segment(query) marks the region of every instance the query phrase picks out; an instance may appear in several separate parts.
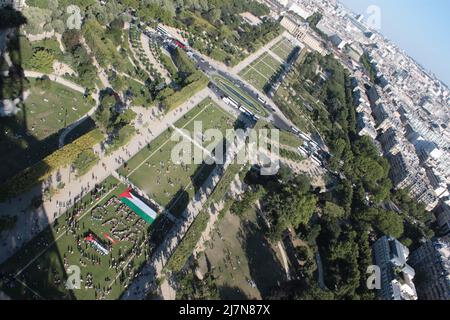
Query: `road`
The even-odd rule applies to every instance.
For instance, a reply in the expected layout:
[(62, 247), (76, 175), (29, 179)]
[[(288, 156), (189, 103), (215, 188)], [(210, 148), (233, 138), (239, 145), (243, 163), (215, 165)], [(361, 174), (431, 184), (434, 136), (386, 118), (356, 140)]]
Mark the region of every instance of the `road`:
[[(265, 119), (271, 123), (280, 130), (289, 131), (296, 134), (292, 129), (295, 125), (285, 116), (271, 98), (257, 89), (238, 75), (240, 68), (230, 68), (222, 63), (215, 61), (192, 48), (187, 48), (187, 51), (196, 63), (197, 67), (205, 73), (213, 84), (217, 87), (214, 77), (218, 75), (226, 79), (254, 100), (267, 111), (268, 115)], [(165, 48), (169, 51), (170, 45), (164, 38), (154, 31), (140, 29), (141, 31)], [(311, 135), (305, 132), (299, 130), (303, 136), (304, 141), (306, 136), (310, 141), (314, 141), (324, 153), (328, 154), (329, 152), (322, 138), (318, 135)], [(285, 35), (283, 34), (264, 46), (247, 58), (245, 59), (246, 63), (250, 63), (249, 58), (255, 59), (265, 52), (271, 47), (272, 43)], [(216, 92), (220, 96), (227, 96), (226, 92)], [(267, 103), (263, 104), (259, 102), (258, 98), (262, 98)]]

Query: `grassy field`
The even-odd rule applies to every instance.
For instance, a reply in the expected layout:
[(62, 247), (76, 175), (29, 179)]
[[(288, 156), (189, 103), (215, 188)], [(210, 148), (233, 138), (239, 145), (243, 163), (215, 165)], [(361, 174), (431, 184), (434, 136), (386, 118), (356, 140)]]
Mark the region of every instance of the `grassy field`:
[(270, 49), (271, 53), (267, 52), (262, 55), (243, 70), (240, 73), (241, 76), (255, 87), (261, 90), (265, 90), (267, 86), (275, 75), (281, 70), (282, 63), (286, 62), (295, 47), (290, 42), (288, 39), (284, 38)]
[(240, 72), (240, 75), (246, 80), (257, 88), (263, 90), (270, 81), (272, 77), (278, 73), (281, 69), (282, 63), (276, 59), (270, 54), (266, 52), (261, 56), (250, 64), (250, 65)]
[(264, 76), (258, 71), (252, 68), (248, 68), (243, 75), (244, 79), (245, 79), (256, 88), (260, 90), (264, 90), (263, 89), (266, 84), (268, 80), (265, 76)]
[[(161, 215), (151, 227), (129, 209), (120, 203), (116, 196), (126, 188), (113, 178), (109, 177), (102, 185), (95, 194), (88, 194), (73, 208), (57, 220), (53, 227), (48, 227), (0, 267), (0, 272), (6, 275), (13, 275), (20, 273), (15, 281), (1, 283), (1, 290), (5, 291), (13, 299), (115, 299), (119, 298), (127, 284), (145, 260), (150, 248), (159, 244), (151, 242), (150, 246), (144, 241), (148, 237), (148, 230), (152, 229), (150, 234), (158, 232), (165, 234), (171, 226), (171, 222)], [(104, 235), (106, 233), (118, 242), (111, 247), (111, 251), (109, 255), (102, 256), (83, 240), (88, 233), (93, 233), (105, 244), (109, 242)], [(66, 271), (70, 265), (79, 266), (82, 281), (80, 290), (67, 290), (65, 284), (68, 277)], [(156, 240), (154, 235), (151, 239)]]
[(279, 41), (276, 45), (273, 46), (270, 50), (283, 60), (286, 61), (294, 48), (294, 46), (288, 39), (284, 38), (283, 39)]
[[(130, 181), (147, 194), (152, 199), (175, 215), (180, 215), (189, 201), (213, 169), (213, 165), (185, 163), (187, 164), (176, 164), (171, 161), (171, 154), (172, 150), (178, 143), (178, 141), (171, 141), (171, 137), (175, 129), (170, 128), (157, 137), (152, 143), (137, 154), (125, 165), (119, 169), (119, 173), (124, 176), (128, 177)], [(226, 129), (230, 129), (234, 127), (234, 119), (209, 99), (201, 103), (188, 113), (173, 126), (179, 129), (185, 129), (192, 133), (194, 130), (194, 122), (201, 121), (203, 131), (212, 128), (220, 129), (224, 133)], [(192, 148), (199, 148), (195, 144)], [(207, 149), (211, 151), (213, 146)]]
[(39, 140), (41, 140), (58, 131), (66, 127), (80, 118), (89, 111), (93, 107), (84, 98), (82, 94), (57, 83), (52, 83), (51, 87), (46, 89), (42, 89), (35, 86), (35, 81), (30, 79), (31, 85), (30, 94), (26, 100), (24, 109), (26, 118), (26, 124), (29, 132)]
[[(264, 237), (262, 222), (256, 213), (256, 208), (250, 208), (242, 219), (228, 212), (219, 223), (213, 235), (205, 254), (218, 287), (221, 299), (264, 299), (269, 295), (272, 288), (285, 279), (285, 273), (280, 259), (277, 255), (276, 251)], [(201, 271), (206, 271), (206, 265), (200, 262)]]

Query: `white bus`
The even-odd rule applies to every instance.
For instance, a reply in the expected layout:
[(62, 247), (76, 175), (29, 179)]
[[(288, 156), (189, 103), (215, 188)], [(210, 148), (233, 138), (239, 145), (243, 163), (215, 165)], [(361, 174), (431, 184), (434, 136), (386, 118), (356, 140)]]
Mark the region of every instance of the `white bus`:
[(266, 103), (266, 101), (259, 96), (258, 95), (258, 99), (264, 106)]
[(296, 134), (300, 135), (301, 133), (301, 131), (295, 127), (293, 126), (291, 126), (291, 130)]
[(300, 138), (301, 138), (305, 141), (310, 141), (310, 138), (301, 132), (298, 133), (298, 134)]
[(304, 148), (300, 146), (299, 148), (298, 146), (298, 149), (301, 155), (306, 156), (304, 157), (308, 157), (309, 156), (308, 151)]
[(161, 35), (167, 38), (172, 38), (171, 34), (161, 26), (159, 25), (158, 24), (157, 30)]
[(323, 165), (322, 164), (322, 163), (317, 157), (313, 156), (311, 156), (311, 160), (316, 164), (319, 166)]
[(239, 108), (242, 112), (243, 112), (250, 116), (254, 115), (253, 114), (253, 113), (249, 111), (249, 110), (242, 106)]
[(227, 97), (223, 97), (222, 100), (227, 104), (235, 108), (239, 108), (239, 106), (232, 100)]

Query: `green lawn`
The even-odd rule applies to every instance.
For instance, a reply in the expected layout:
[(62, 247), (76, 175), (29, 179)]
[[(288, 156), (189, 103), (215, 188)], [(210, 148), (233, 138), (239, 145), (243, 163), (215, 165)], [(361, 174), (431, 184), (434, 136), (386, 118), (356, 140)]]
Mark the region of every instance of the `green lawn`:
[(292, 51), (294, 48), (294, 46), (285, 38), (282, 39), (275, 45), (269, 50), (271, 51), (277, 55), (279, 57), (285, 61), (286, 61), (289, 55)]
[[(88, 194), (77, 205), (77, 209), (73, 208), (57, 220), (53, 227), (49, 227), (42, 232), (26, 245), (15, 255), (0, 266), (0, 271), (11, 276), (23, 269), (17, 280), (13, 281), (13, 286), (0, 283), (0, 288), (14, 299), (32, 299), (38, 294), (38, 298), (51, 299), (115, 299), (119, 298), (130, 279), (138, 270), (145, 260), (149, 248), (157, 243), (149, 245), (144, 242), (149, 229), (155, 229), (165, 235), (171, 225), (165, 217), (161, 216), (150, 226), (128, 208), (122, 205), (115, 197), (126, 187), (110, 176), (102, 185), (104, 189), (94, 195)], [(102, 235), (106, 233), (119, 242), (112, 246), (111, 253), (105, 256), (99, 254), (83, 240), (86, 234), (93, 232), (104, 244), (109, 241)], [(80, 290), (66, 290), (65, 285), (67, 277), (66, 270), (72, 264), (80, 267), (82, 281)], [(93, 288), (87, 288), (89, 273), (92, 277)], [(73, 229), (68, 227), (73, 221)]]
[(23, 110), (25, 111), (27, 130), (39, 140), (43, 140), (50, 135), (66, 127), (80, 118), (88, 112), (93, 106), (85, 100), (81, 93), (75, 91), (57, 83), (53, 82), (51, 87), (46, 89), (42, 89), (35, 86), (35, 81), (31, 79), (31, 85), (30, 94), (25, 101)]
[(251, 68), (245, 71), (243, 78), (247, 80), (252, 85), (262, 91), (264, 87), (267, 82), (268, 79), (266, 78), (257, 71)]
[(280, 144), (286, 146), (291, 147), (296, 149), (301, 146), (303, 145), (303, 141), (295, 135), (290, 132), (284, 131), (280, 131), (280, 137), (279, 135), (280, 140)]
[(244, 79), (248, 81), (257, 88), (263, 91), (265, 87), (269, 82), (274, 75), (278, 73), (281, 69), (281, 63), (273, 57), (268, 53), (264, 53), (263, 55), (251, 63), (250, 65), (240, 72), (240, 74)]
[[(129, 178), (132, 183), (142, 190), (152, 199), (175, 215), (180, 215), (186, 206), (213, 168), (213, 166), (187, 163), (185, 164), (176, 164), (171, 161), (171, 154), (172, 150), (179, 142), (170, 140), (174, 129), (170, 128), (157, 137), (151, 144), (142, 150), (129, 161), (126, 165), (119, 169), (120, 174)], [(228, 114), (215, 104), (209, 98), (201, 103), (188, 113), (181, 119), (174, 124), (176, 128), (183, 129), (193, 132), (195, 121), (201, 121), (203, 131), (212, 128), (220, 129), (224, 133), (225, 129), (233, 128), (235, 120)], [(210, 145), (208, 150), (210, 151), (214, 148)], [(204, 144), (208, 147), (208, 141)], [(193, 144), (193, 148), (199, 149)]]

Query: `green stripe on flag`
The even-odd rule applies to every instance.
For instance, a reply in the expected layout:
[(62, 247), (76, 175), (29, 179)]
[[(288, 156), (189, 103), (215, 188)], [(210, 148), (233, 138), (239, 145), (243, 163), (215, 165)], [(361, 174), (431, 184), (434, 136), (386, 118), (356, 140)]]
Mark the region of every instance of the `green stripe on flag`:
[(148, 215), (137, 206), (130, 200), (124, 197), (119, 199), (131, 209), (138, 215), (143, 219), (149, 224), (152, 224), (154, 221), (154, 219)]

